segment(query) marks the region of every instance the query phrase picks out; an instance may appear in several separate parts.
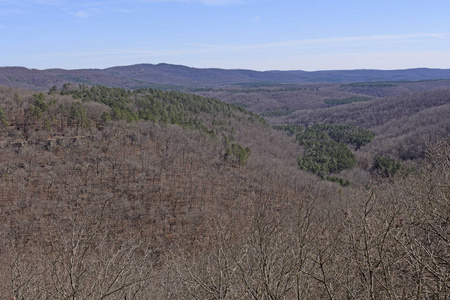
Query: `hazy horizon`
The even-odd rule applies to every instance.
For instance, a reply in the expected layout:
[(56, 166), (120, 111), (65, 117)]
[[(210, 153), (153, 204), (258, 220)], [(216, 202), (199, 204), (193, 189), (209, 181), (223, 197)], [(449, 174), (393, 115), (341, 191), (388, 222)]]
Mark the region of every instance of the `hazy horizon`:
[(279, 71), (282, 72), (297, 71), (310, 72), (333, 71), (398, 71), (419, 69), (440, 70), (449, 70), (450, 68), (438, 68), (418, 67), (414, 68), (394, 69), (372, 69), (368, 68), (352, 69), (324, 69), (316, 70), (308, 71), (310, 70), (290, 69), (282, 70), (278, 69), (264, 70), (258, 70), (242, 68), (229, 68), (207, 67), (200, 67), (192, 66), (177, 64), (172, 64), (163, 62), (155, 63), (150, 63), (142, 62), (144, 63), (139, 63), (127, 65), (114, 65), (98, 68), (93, 67), (91, 68), (62, 68), (58, 67), (46, 68), (35, 68), (17, 65), (10, 65), (0, 66), (0, 68), (25, 68), (31, 70), (37, 70), (41, 71), (50, 70), (66, 70), (70, 71), (79, 70), (96, 70), (94, 69), (102, 70), (119, 67), (127, 67), (139, 65), (154, 65), (152, 66), (161, 65), (169, 65), (185, 67), (195, 69), (209, 69), (232, 70), (241, 70), (261, 72), (275, 72)]

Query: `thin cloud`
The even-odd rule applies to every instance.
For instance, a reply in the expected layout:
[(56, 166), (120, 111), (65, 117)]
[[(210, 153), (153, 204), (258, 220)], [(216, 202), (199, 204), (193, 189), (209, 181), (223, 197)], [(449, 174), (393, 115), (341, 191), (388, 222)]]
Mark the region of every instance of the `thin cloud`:
[[(393, 40), (398, 41), (405, 41), (417, 39), (432, 38), (440, 39), (445, 38), (450, 38), (450, 33), (421, 33), (419, 34), (397, 35), (363, 36), (355, 37), (341, 37), (325, 39), (310, 39), (290, 41), (286, 41), (271, 43), (247, 45), (227, 46), (208, 44), (194, 43), (184, 44), (184, 47), (176, 49), (156, 49), (148, 50), (122, 49), (107, 51), (102, 51), (63, 53), (52, 53), (47, 55), (52, 56), (76, 56), (80, 57), (95, 56), (124, 56), (135, 57), (158, 56), (169, 56), (188, 55), (210, 53), (229, 51), (262, 50), (280, 48), (291, 48), (299, 46), (312, 45), (331, 45), (362, 42), (388, 42)], [(85, 12), (81, 11), (77, 13), (79, 17), (86, 17)]]
[(133, 10), (118, 8), (113, 8), (113, 11), (117, 13), (126, 14), (132, 13), (134, 12)]
[(76, 7), (68, 8), (65, 9), (74, 11), (72, 10), (79, 9), (75, 12), (70, 13), (79, 18), (86, 18), (90, 17), (106, 12), (111, 11), (115, 11), (115, 9), (113, 8), (108, 7), (106, 3), (100, 2), (89, 2), (87, 3), (82, 3)]
[[(412, 41), (430, 41), (436, 39), (450, 39), (450, 33), (419, 33), (415, 34), (342, 37), (323, 39), (310, 39), (261, 44), (225, 46), (221, 45), (195, 44), (185, 44), (173, 48), (131, 49), (122, 49), (70, 52), (63, 52), (36, 54), (33, 58), (37, 61), (53, 60), (57, 57), (64, 61), (92, 61), (94, 66), (100, 63), (105, 64), (109, 61), (112, 66), (119, 61), (128, 63), (158, 59), (168, 62), (173, 61), (197, 61), (196, 64), (205, 64), (204, 61), (216, 60), (227, 55), (232, 56), (228, 60), (217, 65), (214, 67), (233, 68), (245, 68), (262, 70), (273, 69), (300, 69), (304, 70), (331, 69), (378, 68), (378, 69), (408, 67), (411, 61), (417, 62), (417, 66), (424, 66), (437, 67), (448, 52), (428, 52), (424, 51), (408, 52), (407, 50), (390, 52), (381, 50), (377, 52), (361, 53), (350, 47), (345, 53), (340, 53), (317, 51), (301, 51), (305, 49), (310, 49), (311, 45), (320, 49), (327, 49), (337, 46), (352, 46), (369, 43), (379, 44), (396, 42), (405, 43)], [(290, 54), (278, 55), (279, 51), (291, 50)], [(242, 57), (246, 57), (246, 63), (242, 64)], [(431, 58), (426, 56), (429, 54), (435, 56)]]
[(84, 11), (79, 11), (71, 14), (79, 18), (86, 18), (90, 16), (91, 15)]
[(429, 38), (440, 39), (450, 39), (450, 33), (414, 33), (416, 34), (392, 35), (359, 36), (349, 37), (324, 38), (322, 39), (309, 39), (285, 41), (270, 43), (230, 46), (215, 45), (195, 44), (190, 44), (192, 45), (224, 50), (251, 50), (260, 49), (283, 48), (288, 48), (300, 46), (329, 45), (336, 45), (353, 43), (378, 42), (376, 43), (391, 42), (393, 41), (398, 42), (402, 42)]
[(77, 6), (70, 7), (66, 7), (65, 10), (72, 10), (78, 9), (78, 11), (70, 13), (73, 15), (80, 18), (84, 18), (91, 17), (95, 16), (99, 14), (107, 13), (126, 14), (133, 13), (133, 11), (128, 9), (124, 9), (120, 7), (109, 5), (111, 3), (98, 1), (99, 2), (92, 2), (82, 3)]

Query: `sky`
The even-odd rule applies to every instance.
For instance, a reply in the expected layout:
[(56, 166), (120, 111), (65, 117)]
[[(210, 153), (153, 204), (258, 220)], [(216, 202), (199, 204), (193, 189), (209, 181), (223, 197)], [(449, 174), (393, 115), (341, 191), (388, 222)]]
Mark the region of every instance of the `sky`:
[(75, 0), (71, 1), (57, 0), (0, 0), (0, 66), (21, 66), (38, 69), (61, 68), (70, 69), (93, 68), (104, 68), (144, 63), (168, 63), (200, 68), (246, 69), (259, 70), (306, 70), (381, 69), (386, 70), (424, 67), (431, 68), (450, 68), (450, 0), (234, 0), (99, 0), (95, 1)]

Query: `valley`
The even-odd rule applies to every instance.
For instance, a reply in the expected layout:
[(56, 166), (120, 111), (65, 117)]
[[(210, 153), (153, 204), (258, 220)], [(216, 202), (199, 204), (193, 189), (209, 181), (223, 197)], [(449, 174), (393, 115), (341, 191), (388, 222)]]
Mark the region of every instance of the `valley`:
[(0, 80), (0, 191), (0, 294), (17, 299), (410, 299), (440, 299), (450, 296), (449, 206), (450, 144), (450, 83), (445, 69), (431, 75), (432, 71), (388, 72), (318, 72), (316, 79), (306, 72), (254, 72), (238, 70), (195, 69), (169, 65), (140, 65), (99, 70), (34, 70), (2, 69), (2, 80), (15, 78), (13, 84)]

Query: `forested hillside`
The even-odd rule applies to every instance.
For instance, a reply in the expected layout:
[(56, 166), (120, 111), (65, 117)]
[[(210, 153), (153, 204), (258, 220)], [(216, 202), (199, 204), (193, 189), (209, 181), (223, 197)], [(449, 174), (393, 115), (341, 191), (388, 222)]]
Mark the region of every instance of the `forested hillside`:
[(245, 86), (239, 86), (216, 88), (206, 88), (191, 89), (191, 92), (204, 96), (218, 99), (228, 103), (239, 103), (254, 112), (262, 114), (267, 114), (267, 117), (275, 118), (284, 115), (276, 112), (290, 112), (301, 110), (323, 108), (388, 97), (400, 96), (406, 94), (412, 94), (418, 92), (442, 90), (450, 88), (450, 80), (429, 80), (427, 81), (413, 81), (409, 82), (405, 81), (379, 82), (362, 82), (335, 84), (331, 83), (313, 84), (295, 84), (273, 85)]
[(352, 125), (372, 130), (376, 133), (375, 141), (364, 149), (373, 154), (379, 155), (383, 154), (406, 160), (420, 157), (424, 152), (423, 144), (427, 141), (431, 141), (449, 137), (450, 125), (449, 111), (450, 107), (450, 89), (443, 89), (434, 91), (409, 93), (398, 96), (320, 109), (296, 111), (289, 115), (277, 118), (275, 122), (296, 124), (311, 125), (317, 123), (328, 123)]
[[(273, 128), (261, 117), (247, 110), (241, 101), (231, 104), (195, 95), (147, 88), (130, 90), (100, 86), (64, 84), (43, 92), (0, 87), (0, 104), (0, 294), (15, 299), (383, 299), (444, 299), (450, 297), (449, 202), (450, 147), (448, 138), (448, 91), (439, 91), (338, 105), (320, 109), (274, 116), (280, 126)], [(415, 155), (414, 169), (390, 158), (378, 157), (388, 149), (383, 143), (405, 137), (415, 139), (422, 135), (419, 128), (426, 128), (434, 136), (420, 144), (420, 155)], [(411, 120), (417, 120), (417, 128), (410, 130)], [(329, 92), (327, 99), (337, 99)]]
[[(443, 80), (434, 81), (406, 82), (368, 82), (340, 84), (291, 85), (284, 86), (236, 87), (196, 90), (197, 94), (217, 98), (244, 107), (261, 115), (271, 124), (286, 130), (298, 138), (299, 133), (310, 130), (317, 124), (332, 126), (349, 125), (372, 131), (375, 135), (372, 142), (353, 149), (351, 156), (346, 146), (334, 144), (334, 142), (323, 142), (314, 144), (302, 142), (306, 152), (298, 156), (299, 167), (318, 173), (321, 177), (342, 183), (362, 183), (368, 179), (367, 171), (374, 172), (376, 168), (376, 159), (380, 157), (395, 161), (395, 165), (401, 161), (410, 163), (424, 156), (426, 143), (449, 138), (448, 98), (449, 81)], [(318, 171), (329, 169), (328, 165), (347, 160), (349, 168), (340, 168), (332, 167), (331, 170), (342, 170), (334, 174)], [(303, 129), (293, 133), (290, 126), (301, 125)], [(316, 141), (324, 138), (315, 136)]]

